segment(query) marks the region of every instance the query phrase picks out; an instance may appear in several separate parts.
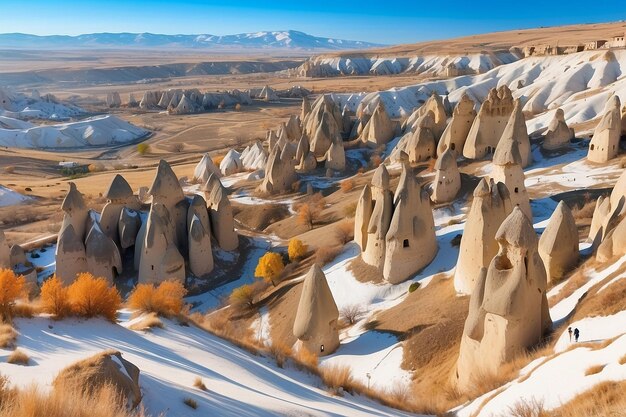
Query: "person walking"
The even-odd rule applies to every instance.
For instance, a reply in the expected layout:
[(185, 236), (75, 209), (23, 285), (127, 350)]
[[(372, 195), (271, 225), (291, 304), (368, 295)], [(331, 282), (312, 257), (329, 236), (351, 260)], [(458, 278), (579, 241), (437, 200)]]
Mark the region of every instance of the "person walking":
[(569, 338), (570, 344), (572, 340), (572, 335), (573, 331), (571, 327), (568, 327)]
[(576, 328), (575, 327), (574, 332), (575, 341), (578, 342), (580, 334), (579, 330), (580, 329)]

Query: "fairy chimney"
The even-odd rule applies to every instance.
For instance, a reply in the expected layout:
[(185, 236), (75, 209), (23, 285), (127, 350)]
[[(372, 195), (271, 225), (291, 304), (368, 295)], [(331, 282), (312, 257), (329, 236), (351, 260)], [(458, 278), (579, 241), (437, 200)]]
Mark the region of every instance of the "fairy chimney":
[(288, 138), (291, 141), (295, 141), (301, 137), (302, 133), (300, 125), (301, 123), (299, 117), (292, 114), (289, 119), (284, 128)]
[(443, 132), (437, 148), (437, 155), (442, 155), (445, 150), (449, 149), (454, 153), (455, 157), (461, 155), (468, 135), (473, 122), (476, 117), (476, 112), (474, 108), (475, 104), (473, 100), (465, 93), (464, 93), (454, 110), (451, 120)]
[(615, 228), (609, 231), (604, 239), (597, 249), (596, 258), (599, 262), (606, 262), (614, 258), (623, 256), (626, 252), (626, 216), (618, 224)]
[(514, 108), (501, 137), (500, 142), (504, 140), (514, 140), (517, 142), (519, 151), (521, 158), (521, 164), (522, 168), (528, 166), (532, 161), (531, 148), (526, 125), (525, 118), (522, 112), (522, 107), (519, 99), (514, 99)]
[(88, 270), (84, 241), (76, 233), (73, 225), (68, 224), (68, 226), (62, 229), (58, 237), (55, 258), (56, 262), (55, 269), (55, 275), (66, 285), (73, 283), (79, 273), (87, 272)]
[(193, 214), (189, 226), (189, 267), (191, 272), (197, 277), (201, 277), (210, 273), (213, 269), (214, 265), (211, 247), (211, 238), (210, 231), (207, 227), (209, 222), (202, 222), (197, 215)]
[(209, 153), (205, 153), (202, 157), (200, 161), (196, 166), (194, 170), (194, 180), (202, 184), (206, 183), (210, 174), (212, 173), (218, 175), (216, 176), (221, 177), (221, 172), (219, 168), (215, 165)]
[(393, 201), (393, 212), (385, 239), (385, 253), (383, 269), (383, 278), (392, 285), (405, 281), (430, 263), (437, 252), (438, 248), (435, 232), (433, 215), (428, 195), (420, 186), (407, 164), (403, 164), (400, 180)]
[(495, 239), (496, 233), (501, 224), (511, 211), (509, 192), (503, 183), (495, 183), (492, 179), (488, 180), (483, 178), (474, 190), (472, 203), (468, 214), (460, 244), (459, 253), (454, 278), (454, 285), (457, 292), (463, 294), (471, 294), (475, 286), (481, 268), (486, 268), (498, 251), (498, 245)]
[(243, 167), (240, 157), (240, 155), (235, 149), (230, 149), (224, 157), (220, 163), (219, 169), (224, 176), (228, 176), (236, 173), (241, 171)]
[(115, 242), (102, 231), (98, 223), (94, 222), (89, 232), (85, 241), (85, 253), (88, 271), (95, 276), (105, 278), (111, 284), (116, 276), (122, 272), (122, 265), (121, 256)]
[(621, 106), (619, 96), (613, 95), (606, 104), (603, 115), (599, 123), (596, 127), (592, 138), (589, 144), (588, 160), (597, 163), (604, 163), (616, 157), (619, 151), (619, 144), (621, 133)]
[(389, 117), (382, 101), (380, 99), (369, 121), (361, 134), (361, 140), (370, 146), (375, 147), (385, 144), (395, 137), (395, 128), (393, 123)]
[(462, 338), (456, 372), (456, 380), (461, 389), (468, 389), (473, 382), (473, 375), (496, 373), (501, 365), (510, 360), (516, 355), (539, 342), (545, 331), (551, 327), (551, 322), (546, 295), (546, 271), (537, 250), (537, 237), (530, 221), (519, 207), (515, 207), (499, 228), (496, 237), (499, 247), (499, 252), (492, 260), (485, 275), (484, 269), (479, 273), (476, 285), (470, 299), (470, 307)]
[(389, 175), (385, 167), (381, 164), (374, 174), (372, 181), (372, 197), (374, 201), (374, 207), (367, 228), (367, 243), (365, 250), (362, 254), (362, 258), (365, 263), (377, 267), (382, 272), (384, 264), (385, 254), (385, 242), (391, 219), (393, 212), (393, 197), (389, 187)]
[[(238, 246), (239, 241), (238, 236), (234, 228), (234, 218), (231, 204), (228, 198), (225, 190), (219, 179), (215, 178), (210, 192), (206, 200), (208, 206), (210, 222), (210, 229), (216, 240), (220, 248), (227, 251), (235, 250)], [(210, 177), (207, 185), (212, 181)], [(205, 190), (205, 197), (207, 195)]]
[(319, 356), (325, 356), (335, 351), (339, 345), (339, 337), (337, 323), (339, 314), (338, 309), (324, 274), (318, 265), (314, 264), (305, 277), (293, 327), (293, 334), (307, 350)]
[(138, 211), (124, 207), (120, 213), (118, 224), (118, 232), (120, 247), (123, 250), (127, 249), (135, 245), (138, 233), (141, 227), (141, 219)]
[(411, 163), (415, 163), (427, 160), (435, 156), (436, 147), (435, 136), (433, 131), (434, 123), (434, 112), (429, 111), (417, 121), (417, 128), (414, 132), (406, 134), (409, 135), (403, 150), (408, 154), (409, 160)]
[(172, 222), (176, 244), (181, 252), (185, 249), (187, 244), (186, 223), (187, 203), (182, 188), (176, 175), (168, 163), (164, 160), (160, 160), (154, 180), (148, 192), (152, 197), (152, 202), (155, 203), (163, 204), (169, 213), (169, 217)]
[(119, 235), (118, 231), (120, 215), (124, 207), (128, 207), (132, 209), (139, 209), (139, 202), (127, 181), (121, 175), (117, 174), (113, 179), (107, 191), (104, 196), (108, 201), (102, 210), (100, 218), (100, 227), (103, 233), (111, 239), (117, 244), (119, 244)]
[(306, 118), (311, 111), (311, 104), (308, 98), (307, 97), (303, 97), (301, 108), (301, 112), (300, 119), (302, 123), (303, 123)]
[(461, 177), (458, 168), (455, 155), (451, 149), (447, 149), (437, 160), (435, 164), (435, 176), (432, 188), (432, 200), (436, 203), (447, 203), (453, 201), (456, 197), (461, 187)]
[(513, 112), (514, 106), (512, 95), (510, 90), (505, 84), (497, 89), (494, 88), (490, 90), (488, 96), (482, 104), (478, 113), (472, 124), (463, 149), (463, 156), (469, 159), (480, 159), (495, 151), (496, 147)]
[(366, 184), (363, 189), (358, 201), (355, 214), (354, 231), (354, 240), (360, 247), (361, 251), (365, 250), (367, 243), (367, 231), (373, 208), (374, 203), (372, 199), (372, 194), (370, 186)]
[(290, 190), (297, 177), (295, 171), (294, 159), (291, 157), (289, 147), (281, 149), (277, 144), (272, 150), (268, 159), (265, 171), (265, 176), (260, 186), (261, 192), (272, 194), (284, 192)]
[(439, 141), (446, 127), (447, 117), (443, 101), (440, 95), (435, 92), (433, 92), (423, 105), (414, 111), (404, 124), (404, 131), (415, 131), (419, 126), (419, 119), (421, 118), (429, 112), (432, 112), (433, 123), (431, 129), (433, 133), (435, 142)]
[(522, 159), (519, 150), (519, 144), (513, 137), (507, 135), (499, 142), (493, 157), (491, 178), (496, 182), (503, 182), (509, 191), (512, 206), (519, 206), (529, 219), (533, 219), (528, 194), (524, 184), (525, 176), (522, 167)]
[(579, 258), (579, 243), (578, 232), (574, 218), (568, 206), (561, 200), (550, 218), (547, 226), (539, 239), (539, 244), (538, 249), (546, 270), (548, 282), (555, 282), (559, 280), (568, 272), (576, 266)]
[(555, 150), (569, 145), (571, 139), (574, 138), (574, 129), (569, 128), (565, 120), (564, 112), (561, 108), (557, 108), (555, 114), (548, 127), (542, 146), (545, 150)]
[(3, 230), (0, 228), (0, 269), (7, 269), (11, 267), (10, 252), (10, 248), (8, 244)]
[(346, 165), (346, 161), (344, 148), (343, 141), (340, 139), (333, 141), (330, 147), (326, 154), (325, 168), (328, 169), (341, 172), (345, 170)]
[(82, 193), (78, 191), (76, 186), (72, 181), (69, 184), (70, 189), (62, 202), (61, 209), (65, 212), (60, 233), (68, 226), (71, 224), (77, 237), (82, 240), (85, 237), (85, 233), (88, 216), (89, 211), (85, 204)]

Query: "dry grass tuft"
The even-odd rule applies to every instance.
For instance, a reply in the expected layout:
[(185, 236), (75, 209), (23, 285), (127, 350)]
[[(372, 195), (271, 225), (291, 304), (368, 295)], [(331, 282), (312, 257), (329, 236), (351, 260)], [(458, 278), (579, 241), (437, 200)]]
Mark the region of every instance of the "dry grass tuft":
[(26, 353), (18, 349), (15, 349), (9, 356), (6, 361), (11, 364), (22, 365), (28, 365), (30, 358)]
[(600, 373), (604, 368), (607, 365), (594, 365), (590, 367), (585, 371), (585, 376), (588, 376)]
[(342, 250), (342, 246), (325, 246), (318, 248), (315, 252), (315, 263), (321, 266), (325, 265), (330, 262), (334, 259), (340, 254)]
[(34, 304), (31, 302), (22, 302), (16, 303), (13, 307), (13, 316), (23, 318), (31, 318), (40, 313), (41, 309), (38, 305)]
[(329, 392), (337, 395), (341, 394), (343, 390), (350, 392), (354, 391), (355, 381), (352, 375), (351, 369), (346, 366), (332, 365), (321, 368), (321, 378), (325, 385), (329, 388)]
[(344, 245), (352, 240), (354, 236), (354, 220), (343, 220), (339, 222), (334, 226), (334, 235), (340, 245)]
[(353, 179), (349, 178), (341, 182), (340, 186), (341, 190), (345, 193), (347, 193), (354, 189), (355, 183)]
[(17, 337), (17, 333), (12, 326), (8, 324), (2, 323), (0, 326), (0, 348), (9, 348), (13, 346)]
[(291, 348), (285, 344), (280, 342), (272, 343), (268, 348), (269, 353), (275, 358), (278, 367), (282, 368), (287, 360), (291, 357), (293, 353)]
[(54, 315), (56, 319), (61, 319), (71, 313), (71, 306), (69, 301), (68, 290), (62, 283), (60, 279), (55, 276), (46, 280), (41, 287), (41, 298), (42, 308), (44, 312)]
[(197, 376), (194, 381), (193, 386), (203, 391), (208, 391), (208, 390), (201, 377)]
[(129, 327), (131, 330), (140, 331), (145, 331), (154, 328), (159, 328), (164, 329), (164, 324), (159, 318), (156, 313), (149, 313), (143, 318)]
[(619, 359), (619, 364), (622, 365), (626, 364), (626, 354)]
[(121, 297), (115, 286), (109, 286), (108, 281), (104, 278), (97, 278), (89, 273), (81, 273), (73, 283), (68, 287), (68, 295), (72, 309), (72, 313), (80, 317), (88, 318), (101, 316), (113, 322), (116, 320), (118, 310), (121, 306)]
[(574, 207), (572, 210), (572, 214), (575, 220), (579, 220), (586, 219), (590, 219), (593, 217), (593, 213), (595, 209), (596, 203), (595, 199), (594, 201), (589, 201), (579, 206)]
[(295, 359), (296, 364), (303, 366), (305, 369), (310, 370), (312, 369), (317, 371), (319, 358), (316, 354), (310, 351), (305, 347), (301, 346), (295, 354), (294, 361)]
[(198, 406), (197, 402), (193, 399), (189, 397), (187, 397), (183, 399), (183, 403), (191, 408), (195, 410), (196, 408), (197, 410)]

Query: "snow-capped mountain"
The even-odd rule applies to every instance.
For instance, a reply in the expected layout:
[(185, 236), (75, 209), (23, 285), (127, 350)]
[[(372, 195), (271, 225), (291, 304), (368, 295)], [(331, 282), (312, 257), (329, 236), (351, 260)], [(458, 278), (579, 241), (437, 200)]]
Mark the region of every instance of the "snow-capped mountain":
[(67, 48), (96, 47), (110, 48), (121, 47), (142, 47), (146, 48), (167, 47), (233, 49), (269, 49), (322, 50), (337, 50), (370, 48), (381, 45), (360, 41), (355, 41), (313, 36), (299, 31), (287, 30), (289, 31), (267, 31), (220, 36), (207, 34), (191, 35), (169, 35), (146, 33), (97, 33), (74, 36), (58, 35), (42, 36), (18, 33), (12, 33), (0, 34), (0, 48), (22, 48), (37, 49), (62, 47)]

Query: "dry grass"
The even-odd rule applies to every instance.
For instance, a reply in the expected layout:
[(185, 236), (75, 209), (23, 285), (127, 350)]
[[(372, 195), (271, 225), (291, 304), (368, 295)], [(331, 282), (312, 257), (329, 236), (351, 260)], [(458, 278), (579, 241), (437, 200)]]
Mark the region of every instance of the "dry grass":
[(348, 204), (343, 208), (343, 213), (346, 218), (354, 218), (356, 213), (356, 209), (358, 204), (357, 202), (352, 202)]
[(17, 333), (13, 327), (9, 324), (3, 323), (0, 326), (0, 348), (9, 348), (13, 346), (17, 337)]
[(345, 193), (347, 193), (354, 189), (355, 183), (353, 179), (349, 178), (341, 182), (340, 187), (341, 190)]
[(7, 361), (8, 363), (20, 365), (28, 365), (30, 358), (26, 353), (18, 349), (16, 349), (8, 356)]
[(208, 390), (201, 377), (197, 376), (199, 377), (196, 377), (193, 383), (193, 386), (203, 391), (208, 391)]
[(279, 342), (273, 343), (268, 347), (268, 352), (275, 358), (277, 366), (282, 369), (285, 363), (293, 354), (292, 349), (284, 343)]
[(13, 307), (13, 316), (23, 318), (31, 318), (40, 313), (41, 309), (40, 306), (31, 302), (18, 302)]
[(156, 313), (149, 313), (144, 317), (140, 320), (128, 327), (132, 330), (139, 331), (145, 331), (154, 328), (164, 328), (164, 324), (159, 318)]
[(616, 314), (626, 309), (626, 280), (621, 279), (613, 283), (602, 291), (599, 291), (606, 283), (610, 281), (616, 276), (623, 274), (626, 269), (626, 264), (624, 266), (597, 284), (590, 288), (584, 300), (578, 305), (575, 313), (571, 320), (574, 321), (587, 317), (602, 316), (607, 316)]
[(196, 408), (197, 410), (198, 406), (197, 402), (193, 399), (189, 397), (187, 397), (183, 399), (183, 403), (191, 408), (195, 410)]
[(335, 365), (332, 365), (321, 368), (321, 375), (322, 380), (332, 394), (339, 394), (343, 391), (353, 392), (355, 387), (355, 382), (350, 368), (346, 366)]
[(144, 417), (145, 415), (141, 409), (131, 412), (126, 409), (124, 399), (113, 387), (107, 386), (92, 394), (88, 394), (79, 391), (55, 390), (49, 393), (44, 393), (34, 386), (24, 390), (9, 390), (3, 386), (1, 398), (6, 401), (0, 401), (0, 417), (114, 417)]
[(89, 273), (83, 273), (78, 275), (77, 279), (69, 286), (68, 291), (69, 300), (72, 307), (72, 313), (78, 316), (88, 318), (101, 316), (113, 322), (116, 320), (117, 312), (121, 307), (121, 297), (115, 286), (109, 286), (108, 281), (104, 278), (97, 278)]
[(171, 317), (180, 315), (185, 303), (183, 299), (187, 292), (183, 285), (176, 281), (163, 281), (157, 288), (152, 284), (138, 284), (131, 294), (129, 295), (127, 304), (131, 308), (146, 313), (155, 313), (162, 316)]
[(603, 370), (606, 365), (594, 365), (586, 369), (585, 374), (585, 376), (588, 376), (593, 375), (599, 373)]
[(626, 364), (626, 354), (622, 356), (619, 360), (619, 364), (622, 365)]
[(325, 265), (330, 262), (337, 257), (342, 250), (342, 246), (324, 246), (317, 249), (315, 253), (314, 259), (315, 263), (321, 266)]
[(71, 313), (71, 305), (69, 301), (68, 290), (56, 276), (53, 277), (46, 280), (41, 287), (41, 298), (42, 308), (44, 312), (54, 315), (56, 319), (61, 319)]
[(337, 223), (334, 227), (334, 235), (340, 245), (344, 245), (352, 240), (354, 236), (354, 221), (346, 219)]
[(318, 369), (318, 363), (319, 359), (317, 355), (307, 349), (302, 345), (295, 354), (294, 358), (296, 362), (302, 365), (307, 369)]
[(575, 220), (579, 220), (586, 219), (590, 219), (593, 217), (593, 213), (595, 209), (596, 203), (595, 199), (594, 201), (589, 201), (579, 206), (574, 207), (572, 210), (572, 214)]

